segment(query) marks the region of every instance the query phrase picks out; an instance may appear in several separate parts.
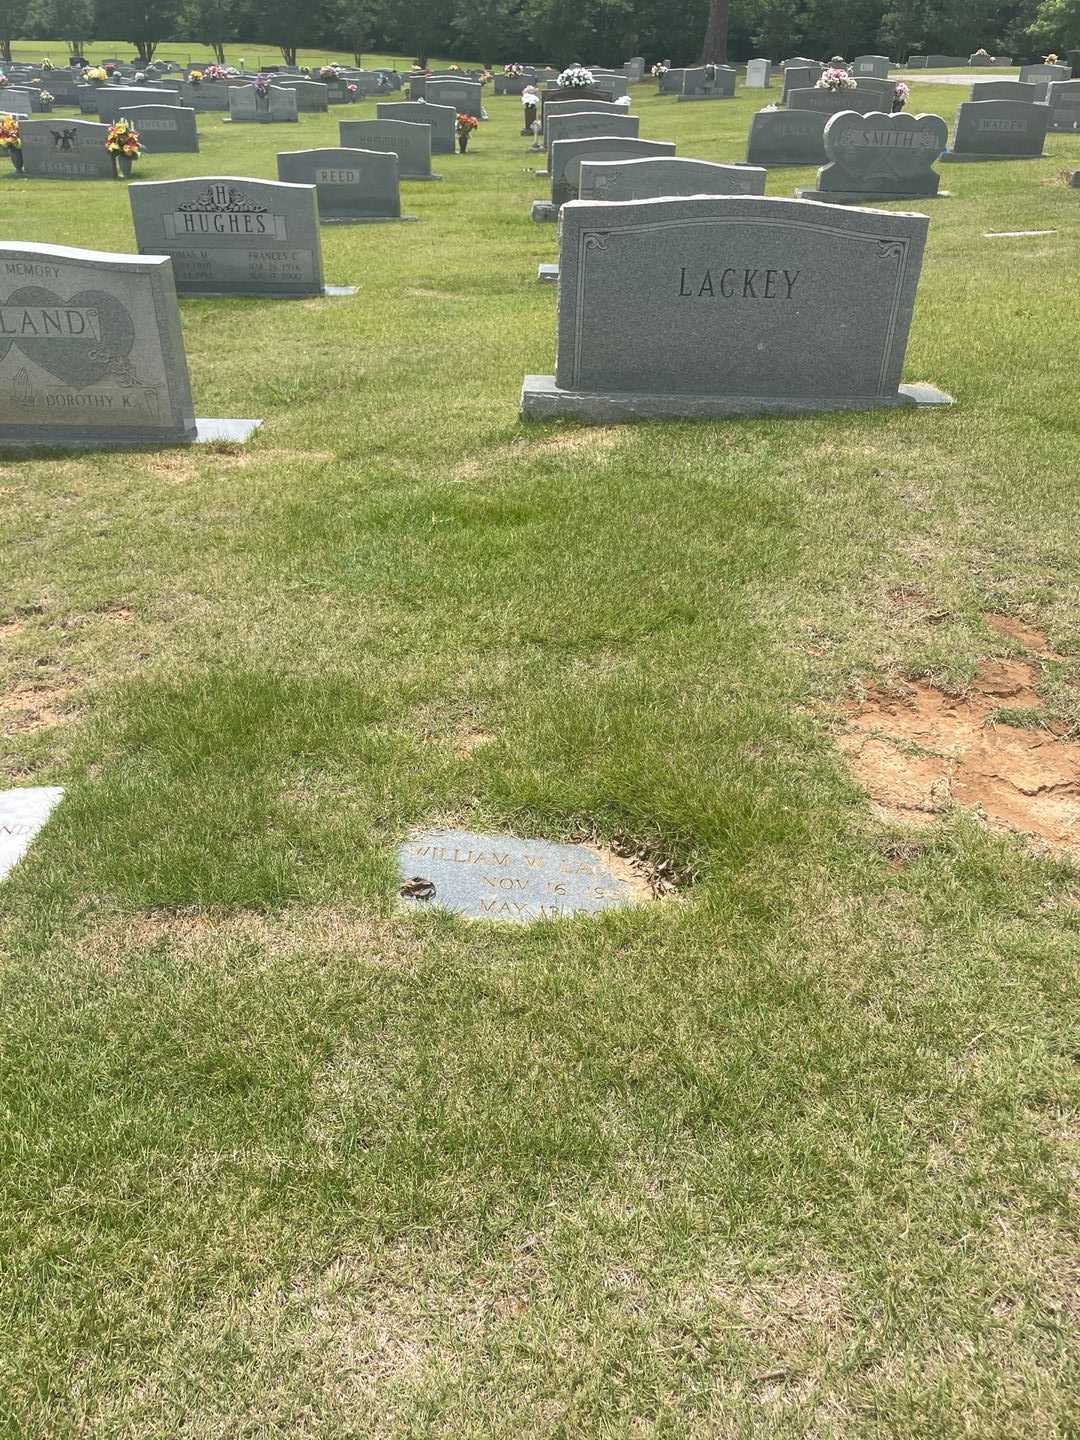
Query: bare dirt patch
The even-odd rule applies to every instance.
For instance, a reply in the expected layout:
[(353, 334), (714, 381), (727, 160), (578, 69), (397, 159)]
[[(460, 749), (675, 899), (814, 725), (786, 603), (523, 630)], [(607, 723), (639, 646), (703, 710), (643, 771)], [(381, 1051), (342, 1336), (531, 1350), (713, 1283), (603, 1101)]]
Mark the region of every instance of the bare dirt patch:
[(23, 622), (16, 620), (5, 622), (0, 622), (0, 642), (13, 638), (21, 633), (25, 627)]
[(252, 467), (259, 464), (304, 461), (319, 463), (334, 461), (337, 457), (334, 452), (239, 447), (232, 449), (201, 449), (197, 456), (186, 450), (162, 453), (140, 458), (140, 468), (156, 479), (169, 484), (180, 484), (198, 480), (205, 480), (208, 474)]
[(988, 612), (982, 617), (987, 626), (997, 633), (1015, 640), (1031, 652), (1042, 658), (1058, 659), (1067, 658), (1057, 654), (1049, 645), (1045, 634), (1040, 630), (1012, 616)]
[(450, 300), (463, 298), (454, 293), (436, 289), (409, 287), (404, 289), (402, 293), (409, 298), (414, 298), (444, 300)]
[[(894, 694), (876, 690), (842, 708), (847, 727), (838, 740), (856, 777), (887, 818), (926, 823), (952, 805), (969, 809), (991, 826), (1035, 837), (1049, 845), (1080, 857), (1080, 745), (1065, 738), (1063, 728), (1052, 724), (1025, 726), (1001, 723), (999, 711), (1038, 710), (1037, 667), (1027, 660), (984, 661), (967, 695), (952, 696), (924, 681), (913, 681)], [(1045, 647), (1045, 637), (1031, 629), (1030, 640)]]
[(518, 460), (534, 459), (538, 456), (581, 453), (603, 453), (615, 448), (626, 439), (625, 427), (615, 426), (577, 427), (535, 442), (521, 439), (485, 451), (478, 455), (468, 457), (456, 465), (452, 473), (455, 479), (472, 479), (490, 471), (497, 466)]
[(0, 734), (8, 736), (18, 733), (46, 728), (63, 723), (69, 717), (59, 707), (69, 693), (64, 687), (39, 689), (21, 688), (0, 696)]

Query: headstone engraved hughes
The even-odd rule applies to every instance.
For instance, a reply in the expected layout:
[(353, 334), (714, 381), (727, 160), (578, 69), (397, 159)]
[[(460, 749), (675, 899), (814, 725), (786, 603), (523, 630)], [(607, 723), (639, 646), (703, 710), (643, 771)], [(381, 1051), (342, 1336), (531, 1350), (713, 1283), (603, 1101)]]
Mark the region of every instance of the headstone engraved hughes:
[(197, 153), (199, 149), (198, 129), (194, 110), (177, 106), (160, 106), (155, 103), (131, 107), (125, 111), (125, 116), (139, 133), (142, 147), (147, 154), (172, 153)]
[(377, 102), (376, 109), (376, 118), (402, 121), (429, 125), (431, 132), (431, 154), (453, 154), (455, 147), (456, 113), (453, 107), (408, 101)]
[(958, 106), (951, 147), (940, 157), (943, 162), (982, 161), (1041, 157), (1050, 118), (1049, 108), (1043, 105), (1009, 100), (965, 101)]
[(323, 277), (315, 186), (217, 176), (131, 184), (129, 188), (138, 249), (144, 254), (173, 256), (177, 291), (182, 295), (236, 294), (279, 297), (323, 294)]
[(618, 874), (592, 847), (469, 832), (436, 830), (411, 834), (397, 853), (403, 905), (410, 909), (440, 907), (467, 918), (523, 923), (586, 913), (596, 913), (640, 902), (643, 887), (636, 885), (621, 866)]
[(63, 795), (63, 789), (59, 787), (23, 787), (0, 792), (0, 880), (5, 878), (28, 850), (33, 840), (44, 826)]
[(947, 146), (948, 128), (940, 116), (874, 113), (865, 117), (848, 111), (830, 118), (824, 132), (825, 149), (830, 161), (818, 172), (816, 189), (800, 189), (796, 193), (799, 198), (851, 202), (880, 201), (937, 196), (941, 179), (932, 167)]
[(856, 409), (950, 403), (933, 387), (899, 385), (928, 226), (926, 216), (841, 208), (808, 201), (734, 196), (664, 199), (615, 203), (571, 201), (561, 211), (557, 358), (555, 376), (525, 376), (521, 407), (524, 418), (572, 416), (594, 422)]
[(139, 258), (56, 246), (0, 243), (0, 445), (100, 445), (104, 448), (145, 443), (189, 443), (198, 438), (170, 262), (163, 257)]
[(431, 129), (429, 125), (405, 121), (382, 119), (347, 120), (339, 123), (340, 142), (342, 146), (397, 154), (400, 180), (415, 181), (430, 181), (441, 180), (443, 176), (431, 173)]
[(109, 127), (100, 123), (52, 117), (21, 122), (22, 155), (25, 175), (30, 178), (77, 179), (114, 179), (113, 159), (104, 147)]

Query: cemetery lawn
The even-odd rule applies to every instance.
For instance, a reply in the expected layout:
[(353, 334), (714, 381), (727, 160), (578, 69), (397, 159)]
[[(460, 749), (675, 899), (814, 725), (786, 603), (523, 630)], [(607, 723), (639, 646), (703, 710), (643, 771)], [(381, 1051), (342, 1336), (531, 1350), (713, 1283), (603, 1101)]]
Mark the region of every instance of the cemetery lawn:
[[(443, 184), (403, 184), (404, 209), (423, 223), (323, 230), (326, 281), (360, 287), (354, 299), (182, 302), (197, 414), (265, 419), (249, 448), (0, 460), (0, 785), (66, 785), (64, 804), (0, 892), (0, 1434), (15, 1437), (857, 1437), (1061, 1437), (1080, 1434), (1077, 1223), (1080, 889), (1075, 861), (949, 807), (920, 828), (881, 816), (850, 775), (837, 744), (845, 701), (919, 676), (963, 695), (981, 662), (1033, 656), (982, 617), (993, 611), (1044, 630), (1057, 657), (1038, 662), (1039, 723), (1080, 727), (1077, 505), (1080, 198), (1057, 175), (1080, 164), (1080, 137), (1049, 136), (1044, 161), (943, 167), (905, 374), (955, 394), (951, 411), (608, 428), (518, 423), (521, 376), (553, 369), (555, 295), (534, 278), (557, 233), (526, 218), (545, 183), (531, 176), (517, 100), (491, 98), (469, 155), (436, 157)], [(514, 929), (397, 913), (394, 849), (410, 825), (445, 821), (528, 836), (632, 838), (696, 876), (681, 898), (601, 918)], [(20, 181), (0, 179), (2, 237), (125, 252), (133, 241), (121, 185)], [(145, 158), (138, 176), (276, 175), (276, 150), (335, 143), (338, 113), (272, 129), (201, 117), (202, 155)], [(685, 106), (636, 91), (643, 134), (705, 159), (739, 160), (757, 95)], [(911, 109), (952, 115), (964, 91), (916, 82)], [(788, 196), (813, 173), (779, 170), (768, 193)]]

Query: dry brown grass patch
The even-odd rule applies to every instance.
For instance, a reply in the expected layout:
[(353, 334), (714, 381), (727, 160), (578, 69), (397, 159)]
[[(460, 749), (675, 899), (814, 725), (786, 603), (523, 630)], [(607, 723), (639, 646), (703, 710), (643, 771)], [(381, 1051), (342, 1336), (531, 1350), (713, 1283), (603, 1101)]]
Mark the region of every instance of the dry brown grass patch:
[(46, 728), (60, 724), (71, 717), (70, 710), (60, 708), (70, 693), (70, 687), (64, 686), (22, 688), (0, 695), (0, 733), (7, 735)]

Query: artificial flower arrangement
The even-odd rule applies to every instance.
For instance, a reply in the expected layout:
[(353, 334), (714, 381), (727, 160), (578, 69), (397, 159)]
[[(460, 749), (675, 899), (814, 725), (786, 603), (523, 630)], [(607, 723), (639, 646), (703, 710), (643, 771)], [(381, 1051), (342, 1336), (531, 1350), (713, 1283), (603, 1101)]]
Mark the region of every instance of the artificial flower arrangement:
[(228, 78), (238, 76), (240, 72), (233, 67), (213, 64), (206, 67), (202, 74), (201, 78), (214, 83), (222, 83)]
[[(40, 91), (40, 99), (44, 107), (51, 107), (55, 101), (55, 97), (49, 92), (42, 88)], [(40, 85), (40, 81), (35, 82), (35, 84)]]
[(478, 121), (474, 116), (462, 113), (457, 113), (455, 127), (460, 153), (465, 153), (473, 130), (477, 128)]
[(204, 78), (204, 72), (197, 70), (193, 70), (189, 72), (188, 79), (191, 84), (198, 85)]
[(493, 73), (485, 69), (481, 73), (480, 80), (481, 86), (490, 84), (494, 78)]
[(105, 142), (105, 148), (111, 155), (129, 157), (133, 160), (138, 159), (142, 152), (139, 134), (127, 119), (120, 118), (110, 127)]
[(591, 86), (595, 83), (593, 73), (581, 66), (572, 66), (561, 72), (557, 78), (557, 86), (561, 88), (580, 88)]
[(252, 82), (257, 98), (264, 99), (269, 96), (270, 86), (270, 79), (261, 73), (253, 77)]
[(351, 82), (346, 83), (346, 93), (349, 95), (350, 99), (354, 98), (358, 92), (358, 87), (357, 83)]
[(319, 79), (324, 82), (335, 81), (341, 79), (341, 72), (340, 68), (334, 65), (323, 65), (319, 71)]
[(111, 77), (116, 67), (113, 62), (106, 62), (103, 68), (106, 72), (107, 77)]
[(107, 69), (103, 67), (89, 67), (82, 72), (82, 76), (83, 80), (89, 83), (106, 83), (109, 79), (109, 73)]
[(897, 81), (894, 87), (894, 96), (892, 106), (892, 112), (896, 113), (903, 110), (910, 96), (910, 86), (902, 81)]
[(657, 63), (651, 66), (651, 75), (659, 81), (664, 76), (668, 73), (670, 67), (661, 63)]
[(972, 56), (972, 61), (982, 63), (991, 61), (993, 57), (983, 48), (980, 47)]
[(10, 152), (21, 150), (21, 137), (18, 119), (9, 114), (0, 114), (0, 148)]
[(448, 73), (462, 73), (460, 65), (455, 64), (451, 64), (448, 68)]
[(44, 71), (48, 71), (54, 68), (53, 62), (47, 57), (41, 61), (39, 68)]
[(816, 88), (837, 92), (857, 88), (856, 83), (847, 70), (836, 67), (826, 68), (816, 83)]
[(508, 77), (513, 78), (518, 78), (524, 75), (524, 66), (520, 64), (515, 63), (503, 66), (503, 74)]
[(1058, 57), (1056, 53), (1051, 53), (1044, 57), (1044, 64), (1053, 65), (1058, 63)]

